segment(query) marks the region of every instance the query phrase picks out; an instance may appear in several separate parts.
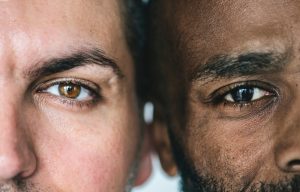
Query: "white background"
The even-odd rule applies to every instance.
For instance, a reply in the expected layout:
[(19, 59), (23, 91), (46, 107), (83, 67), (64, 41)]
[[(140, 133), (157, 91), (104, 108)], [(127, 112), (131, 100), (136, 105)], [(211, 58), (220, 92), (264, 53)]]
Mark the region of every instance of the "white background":
[[(135, 188), (132, 192), (179, 192), (179, 177), (170, 177), (165, 174), (160, 165), (160, 163), (157, 156), (153, 154), (152, 158), (153, 168), (152, 174), (148, 181), (143, 185), (140, 187)], [(146, 123), (152, 123), (153, 119), (154, 105), (150, 102), (149, 102), (145, 104), (144, 109), (144, 114), (143, 112), (145, 124)]]
[(160, 166), (158, 158), (155, 155), (153, 158), (153, 170), (152, 175), (149, 179), (144, 185), (133, 190), (133, 192), (179, 192), (178, 187), (179, 189), (179, 177), (168, 177), (163, 171)]

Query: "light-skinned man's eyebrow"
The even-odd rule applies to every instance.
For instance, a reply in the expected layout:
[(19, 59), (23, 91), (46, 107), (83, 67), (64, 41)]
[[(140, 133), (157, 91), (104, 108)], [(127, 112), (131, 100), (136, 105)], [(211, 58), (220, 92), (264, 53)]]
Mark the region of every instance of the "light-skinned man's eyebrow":
[(253, 52), (255, 53), (249, 53), (238, 55), (239, 56), (221, 55), (215, 56), (210, 59), (204, 64), (202, 64), (195, 69), (191, 76), (191, 81), (204, 81), (202, 82), (212, 81), (216, 79), (229, 78), (241, 76), (246, 76), (266, 74), (283, 71), (284, 67), (288, 61), (288, 53), (283, 54), (279, 53), (259, 53)]
[(44, 61), (38, 63), (25, 72), (25, 76), (31, 79), (35, 79), (57, 73), (69, 70), (78, 67), (83, 66), (89, 64), (93, 64), (98, 65), (101, 67), (107, 67), (112, 68), (113, 72), (117, 75), (118, 78), (123, 78), (124, 76), (120, 68), (114, 60), (105, 55), (105, 54), (102, 50), (94, 48), (95, 49), (85, 49), (68, 54), (61, 57), (51, 58)]

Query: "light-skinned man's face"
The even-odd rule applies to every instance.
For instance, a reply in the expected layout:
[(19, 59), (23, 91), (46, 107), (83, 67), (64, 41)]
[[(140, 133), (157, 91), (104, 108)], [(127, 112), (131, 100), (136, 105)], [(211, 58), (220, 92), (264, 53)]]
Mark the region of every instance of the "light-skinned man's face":
[[(175, 2), (170, 0), (158, 3), (156, 7), (156, 30), (160, 32), (160, 36), (155, 36), (164, 43), (164, 49), (156, 48), (156, 55), (161, 56), (160, 65), (165, 72), (165, 82), (171, 82), (163, 94), (169, 95), (170, 115), (169, 127), (174, 154), (183, 178), (184, 192), (217, 191), (300, 191), (300, 78), (300, 2), (289, 0), (282, 1), (264, 0), (249, 1), (245, 0), (233, 1), (228, 0), (222, 1), (214, 0), (206, 1), (192, 0)], [(160, 151), (164, 166), (170, 171), (170, 156), (166, 147), (160, 147)], [(165, 139), (157, 133), (166, 132), (165, 130), (156, 130), (156, 138), (160, 146)]]
[[(0, 103), (1, 107), (0, 114), (0, 191), (53, 191), (116, 192), (127, 191), (133, 183), (141, 183), (150, 173), (148, 156), (144, 145), (141, 141), (142, 136), (135, 90), (133, 60), (126, 41), (124, 30), (123, 2), (115, 0), (90, 0), (62, 1), (58, 0), (44, 1), (12, 1), (0, 1), (0, 80), (1, 94)], [(144, 158), (137, 171), (137, 157)]]

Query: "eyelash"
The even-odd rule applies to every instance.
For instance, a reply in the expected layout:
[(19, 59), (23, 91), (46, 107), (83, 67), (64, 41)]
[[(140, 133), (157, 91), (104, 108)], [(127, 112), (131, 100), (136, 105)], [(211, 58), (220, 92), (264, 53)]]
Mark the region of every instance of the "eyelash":
[[(67, 107), (83, 109), (85, 108), (89, 108), (95, 105), (98, 101), (102, 99), (102, 97), (100, 93), (100, 88), (95, 84), (89, 81), (81, 79), (67, 78), (63, 78), (61, 79), (49, 80), (40, 84), (34, 88), (34, 92), (39, 94), (41, 100), (44, 101), (49, 98), (54, 100), (54, 101), (67, 106)], [(82, 101), (62, 96), (55, 95), (48, 92), (46, 91), (52, 86), (59, 85), (62, 84), (73, 84), (81, 87), (88, 90), (91, 94), (92, 99), (90, 100), (82, 100)]]
[(225, 101), (225, 96), (230, 93), (234, 90), (240, 87), (258, 88), (262, 90), (264, 90), (270, 93), (269, 97), (275, 97), (279, 95), (277, 89), (273, 86), (269, 84), (264, 82), (254, 81), (247, 81), (245, 82), (239, 82), (228, 85), (221, 88), (215, 91), (210, 95), (206, 101), (206, 103), (211, 103), (215, 106), (219, 105), (223, 103), (225, 105), (231, 105), (232, 107), (241, 108), (253, 105), (254, 103), (262, 99), (260, 99), (256, 100), (245, 103), (240, 103)]

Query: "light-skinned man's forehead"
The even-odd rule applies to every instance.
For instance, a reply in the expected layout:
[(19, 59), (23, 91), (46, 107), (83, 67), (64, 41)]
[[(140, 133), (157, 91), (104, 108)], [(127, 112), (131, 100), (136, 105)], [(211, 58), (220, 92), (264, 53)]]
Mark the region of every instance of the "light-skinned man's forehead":
[[(1, 105), (0, 117), (3, 129), (0, 133), (0, 191), (104, 191), (108, 192), (125, 191), (130, 191), (133, 185), (140, 185), (147, 179), (151, 172), (150, 157), (150, 150), (146, 136), (142, 138), (142, 132), (138, 110), (138, 98), (134, 72), (133, 53), (129, 47), (129, 33), (134, 24), (129, 20), (130, 16), (125, 14), (135, 10), (135, 2), (131, 1), (133, 9), (126, 8), (123, 0), (72, 0), (68, 1), (52, 0), (36, 1), (0, 0), (0, 85), (2, 92), (0, 101)], [(143, 160), (138, 164), (139, 159)]]
[[(8, 37), (13, 41), (14, 37), (23, 39), (31, 42), (38, 46), (41, 44), (54, 44), (53, 39), (48, 39), (47, 35), (59, 36), (62, 39), (56, 39), (55, 42), (62, 43), (56, 46), (61, 47), (65, 46), (66, 42), (75, 44), (93, 39), (106, 39), (107, 35), (113, 31), (114, 31), (119, 39), (123, 38), (123, 31), (119, 29), (122, 25), (120, 8), (119, 7), (118, 1), (99, 1), (95, 0), (83, 1), (69, 1), (65, 2), (57, 1), (43, 1), (21, 2), (12, 0), (10, 1), (1, 2), (0, 11), (0, 24), (5, 27), (1, 28), (0, 33)], [(102, 43), (105, 49), (113, 49), (111, 45), (113, 42), (103, 43), (105, 42), (97, 42)], [(14, 49), (23, 48), (20, 46), (28, 47), (23, 41), (23, 43)]]
[[(19, 27), (27, 26), (35, 26), (36, 29), (45, 27), (49, 27), (49, 25), (62, 26), (69, 30), (71, 32), (76, 33), (76, 31), (72, 31), (72, 27), (80, 27), (89, 31), (91, 36), (93, 31), (87, 29), (91, 29), (94, 26), (90, 24), (104, 25), (109, 23), (114, 25), (107, 26), (109, 29), (102, 29), (107, 31), (112, 28), (116, 28), (116, 24), (119, 24), (121, 19), (120, 14), (120, 5), (119, 1), (115, 0), (111, 1), (103, 1), (92, 0), (84, 1), (80, 0), (76, 1), (69, 1), (65, 2), (57, 1), (40, 1), (22, 2), (11, 0), (1, 2), (0, 10), (1, 10), (2, 19), (0, 20), (1, 24), (6, 24), (6, 26), (14, 27), (17, 23)], [(55, 32), (55, 28), (48, 32)]]
[[(91, 0), (87, 1), (71, 1), (67, 2), (55, 1), (34, 1), (30, 2), (6, 1), (0, 3), (0, 23), (3, 26), (0, 30), (1, 37), (0, 40), (0, 56), (2, 61), (9, 60), (13, 61), (18, 68), (25, 68), (44, 67), (35, 65), (43, 60), (46, 60), (66, 57), (74, 53), (93, 49), (98, 50), (108, 58), (116, 61), (119, 68), (125, 68), (126, 62), (118, 62), (122, 60), (128, 60), (129, 50), (125, 46), (126, 52), (120, 50), (125, 48), (121, 46), (116, 50), (116, 44), (126, 46), (126, 41), (123, 28), (123, 20), (121, 16), (120, 3), (118, 0), (110, 1), (104, 1)], [(113, 35), (114, 38), (107, 38), (108, 35)]]

